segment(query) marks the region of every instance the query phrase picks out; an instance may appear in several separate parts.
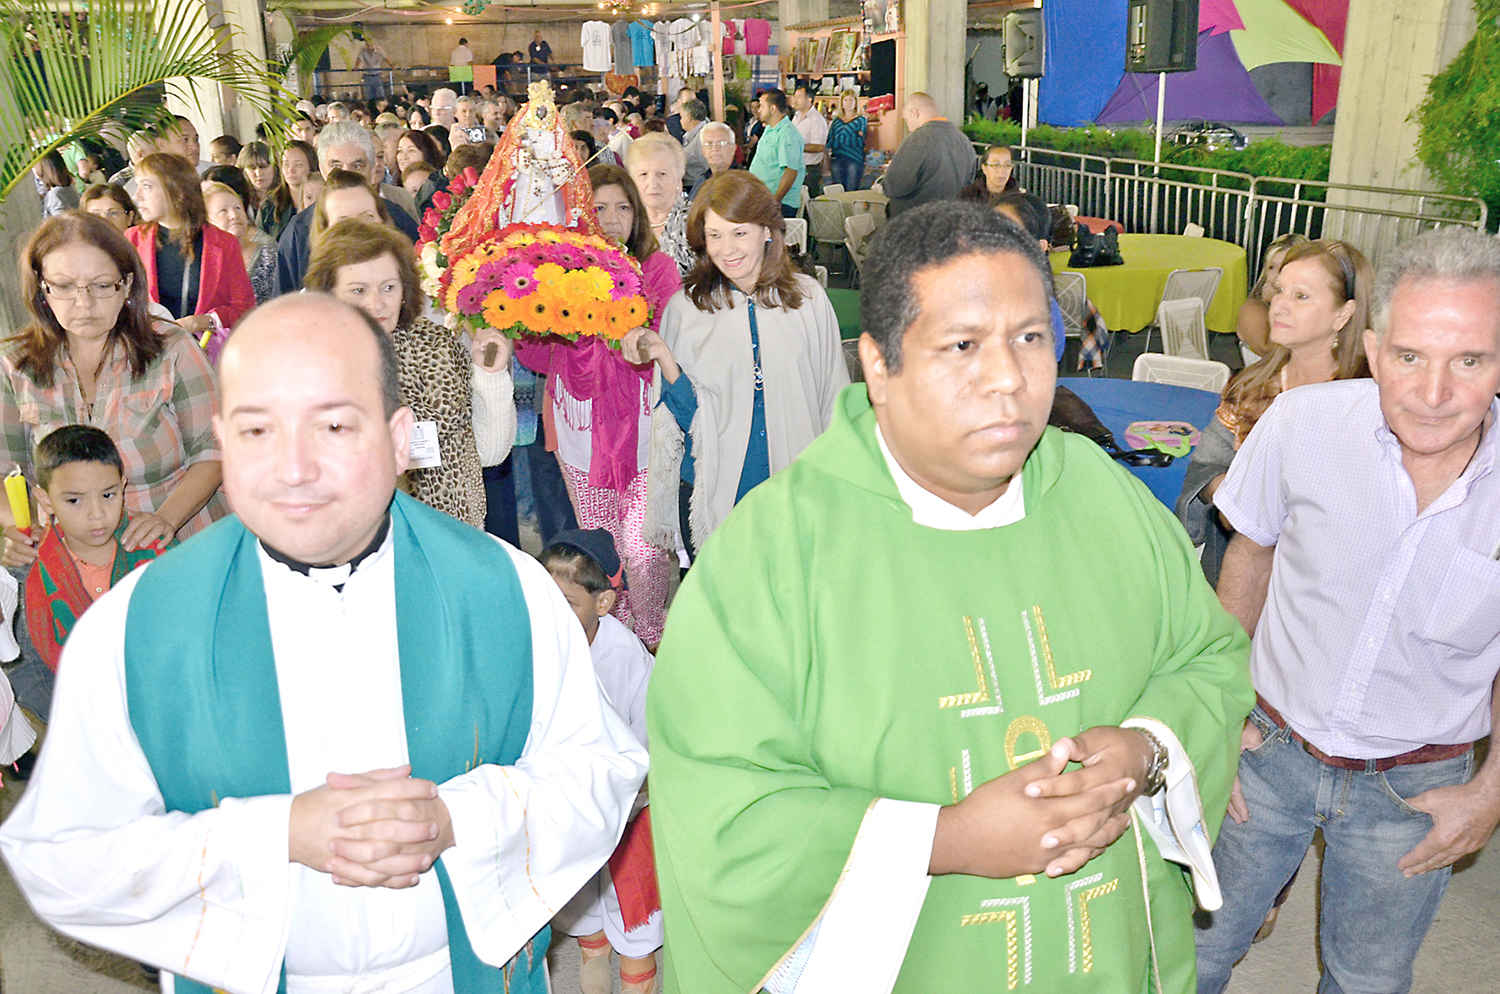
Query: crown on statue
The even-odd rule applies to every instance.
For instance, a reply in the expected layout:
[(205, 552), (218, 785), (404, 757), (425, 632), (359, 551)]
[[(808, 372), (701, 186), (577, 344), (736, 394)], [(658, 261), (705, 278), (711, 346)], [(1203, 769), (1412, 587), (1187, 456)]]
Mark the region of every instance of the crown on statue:
[(530, 83), (528, 87), (528, 101), (521, 119), (522, 127), (539, 128), (551, 125), (553, 116), (557, 112), (550, 83), (544, 79)]

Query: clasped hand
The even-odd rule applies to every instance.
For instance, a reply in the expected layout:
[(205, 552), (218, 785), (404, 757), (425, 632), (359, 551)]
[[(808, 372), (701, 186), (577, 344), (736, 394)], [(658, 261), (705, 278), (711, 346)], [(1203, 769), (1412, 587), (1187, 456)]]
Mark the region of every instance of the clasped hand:
[(454, 844), (451, 817), (433, 782), (410, 777), (410, 765), (355, 774), (330, 773), (324, 785), (293, 797), (289, 829), (290, 859), (331, 875), (335, 883), (347, 886), (381, 886), (396, 889), (414, 886), (439, 855)]
[[(979, 786), (961, 802), (941, 810), (930, 867), (931, 873), (960, 873), (997, 878), (1044, 872), (1051, 877), (1074, 873), (1120, 837), (1129, 825), (1129, 806), (1139, 795), (1152, 748), (1145, 738), (1132, 730), (1100, 725), (1071, 738), (1060, 739), (1045, 756)], [(1065, 771), (1071, 761), (1082, 765), (1075, 770)]]

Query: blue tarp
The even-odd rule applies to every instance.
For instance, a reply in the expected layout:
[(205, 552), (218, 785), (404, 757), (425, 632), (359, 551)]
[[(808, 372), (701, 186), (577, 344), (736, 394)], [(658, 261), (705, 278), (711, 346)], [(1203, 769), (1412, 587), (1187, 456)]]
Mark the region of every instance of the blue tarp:
[(1046, 34), (1046, 73), (1039, 83), (1038, 122), (1059, 126), (1082, 126), (1093, 122), (1117, 88), (1124, 74), (1127, 0), (1046, 0), (1042, 7)]

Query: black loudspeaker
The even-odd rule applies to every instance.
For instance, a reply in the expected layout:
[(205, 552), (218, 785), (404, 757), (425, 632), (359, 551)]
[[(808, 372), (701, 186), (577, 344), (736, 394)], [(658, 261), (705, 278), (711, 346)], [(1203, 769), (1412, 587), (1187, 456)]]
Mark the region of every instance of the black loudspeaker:
[(1004, 19), (1004, 73), (1012, 78), (1038, 78), (1044, 76), (1045, 60), (1045, 33), (1041, 8), (1027, 8), (1008, 12)]
[(870, 87), (867, 93), (868, 97), (895, 93), (895, 70), (896, 66), (895, 51), (895, 40), (873, 42), (869, 49)]
[(1198, 0), (1129, 0), (1127, 23), (1126, 71), (1152, 73), (1194, 71), (1196, 66), (1199, 8)]

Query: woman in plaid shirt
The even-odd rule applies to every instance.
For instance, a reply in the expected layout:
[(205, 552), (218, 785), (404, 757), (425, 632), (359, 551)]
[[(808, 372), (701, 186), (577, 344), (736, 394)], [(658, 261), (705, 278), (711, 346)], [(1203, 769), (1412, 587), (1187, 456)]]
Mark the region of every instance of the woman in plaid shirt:
[[(152, 321), (142, 265), (126, 238), (101, 218), (70, 211), (44, 221), (24, 250), (21, 262), (22, 286), (34, 321), (0, 349), (0, 458), (20, 465), (30, 480), (35, 443), (57, 428), (69, 424), (90, 424), (106, 430), (119, 448), (125, 464), (125, 502), (132, 518), (122, 542), (130, 549), (189, 536), (228, 512), (218, 488), (221, 481), (220, 454), (210, 424), (219, 400), (214, 373), (200, 348), (174, 325)], [(36, 543), (13, 527), (8, 507), (0, 503), (0, 518), (6, 525), (5, 565), (25, 565), (36, 557)]]

